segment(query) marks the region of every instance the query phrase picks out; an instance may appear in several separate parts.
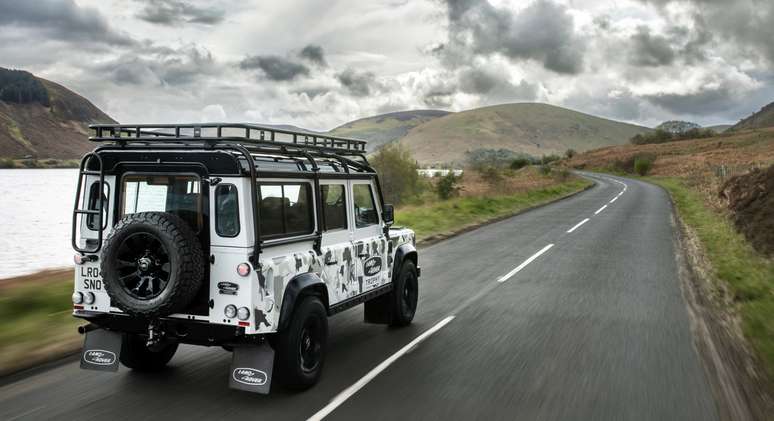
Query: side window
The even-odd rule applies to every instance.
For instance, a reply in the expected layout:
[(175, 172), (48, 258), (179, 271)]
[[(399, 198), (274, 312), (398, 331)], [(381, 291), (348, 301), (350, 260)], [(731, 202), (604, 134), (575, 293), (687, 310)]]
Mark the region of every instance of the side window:
[(320, 185), (325, 223), (324, 231), (327, 231), (347, 228), (347, 214), (345, 194), (345, 189), (344, 185), (334, 184), (329, 185)]
[[(98, 210), (100, 200), (102, 201), (103, 213), (103, 224), (102, 229), (106, 228), (107, 224), (108, 199), (109, 195), (109, 185), (104, 182), (104, 188), (101, 196), (99, 193), (99, 181), (94, 181), (89, 188), (89, 193), (88, 210)], [(99, 221), (99, 215), (87, 215), (87, 227), (91, 230), (95, 231), (99, 229), (98, 225)]]
[(297, 184), (271, 184), (259, 185), (260, 196), (259, 201), (261, 234), (266, 237), (299, 235), (311, 233), (314, 225), (313, 219), (311, 189), (309, 184), (305, 183)]
[(371, 187), (369, 184), (353, 184), (353, 195), (355, 222), (357, 229), (380, 223), (374, 200)]
[(215, 201), (216, 233), (222, 237), (235, 237), (239, 234), (240, 230), (238, 199), (238, 194), (236, 186), (229, 184), (218, 185), (215, 191)]

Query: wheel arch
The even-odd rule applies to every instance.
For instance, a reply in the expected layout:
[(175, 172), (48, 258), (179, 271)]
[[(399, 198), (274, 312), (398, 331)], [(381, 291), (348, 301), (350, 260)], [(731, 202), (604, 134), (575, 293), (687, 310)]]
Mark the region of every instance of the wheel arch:
[(396, 251), (394, 261), (392, 275), (392, 281), (394, 282), (399, 274), (403, 264), (407, 260), (411, 261), (417, 269), (418, 267), (418, 254), (416, 248), (412, 245), (407, 243), (398, 247)]
[(329, 300), (327, 288), (325, 284), (319, 276), (314, 273), (309, 272), (296, 275), (287, 285), (284, 291), (277, 331), (285, 330), (290, 322), (294, 310), (303, 297), (311, 295), (319, 297), (322, 301), (327, 313), (329, 310)]

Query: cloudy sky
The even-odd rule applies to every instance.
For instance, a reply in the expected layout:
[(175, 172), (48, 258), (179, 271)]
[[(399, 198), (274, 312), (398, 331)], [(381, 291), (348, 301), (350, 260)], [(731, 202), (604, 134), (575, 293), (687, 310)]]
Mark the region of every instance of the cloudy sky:
[(707, 125), (734, 122), (774, 100), (774, 0), (535, 0), (531, 1), (473, 0), (225, 0), (207, 1), (185, 0), (0, 0), (0, 66), (27, 70), (76, 90), (120, 122), (240, 121), (294, 124), (312, 129), (329, 129), (352, 119), (392, 111), (433, 108), (455, 111), (508, 102), (546, 102), (609, 118), (650, 125), (669, 119), (685, 119)]

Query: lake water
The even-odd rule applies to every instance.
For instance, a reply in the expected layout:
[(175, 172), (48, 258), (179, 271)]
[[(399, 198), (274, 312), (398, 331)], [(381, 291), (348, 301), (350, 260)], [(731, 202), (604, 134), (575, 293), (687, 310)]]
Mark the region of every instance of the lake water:
[(74, 197), (78, 171), (74, 169), (0, 169), (0, 279), (37, 272), (43, 269), (71, 266), (74, 253), (70, 243), (70, 235)]

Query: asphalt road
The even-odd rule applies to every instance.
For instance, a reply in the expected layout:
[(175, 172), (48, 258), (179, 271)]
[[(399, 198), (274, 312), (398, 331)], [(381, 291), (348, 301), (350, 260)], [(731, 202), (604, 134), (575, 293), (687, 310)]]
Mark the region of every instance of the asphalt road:
[(598, 184), (584, 193), (465, 234), (420, 250), (420, 299), (415, 323), (408, 328), (394, 329), (362, 323), (361, 307), (332, 317), (328, 358), (320, 384), (305, 393), (293, 394), (278, 390), (267, 396), (230, 390), (227, 385), (230, 354), (218, 348), (181, 347), (166, 372), (148, 375), (123, 369), (117, 374), (80, 370), (76, 361), (35, 372), (0, 387), (0, 419), (112, 419), (250, 419), (297, 420), (312, 417), (351, 420), (441, 419), (532, 420), (717, 420), (716, 404), (692, 341), (687, 312), (680, 292), (668, 196), (655, 186), (627, 179), (593, 175)]

